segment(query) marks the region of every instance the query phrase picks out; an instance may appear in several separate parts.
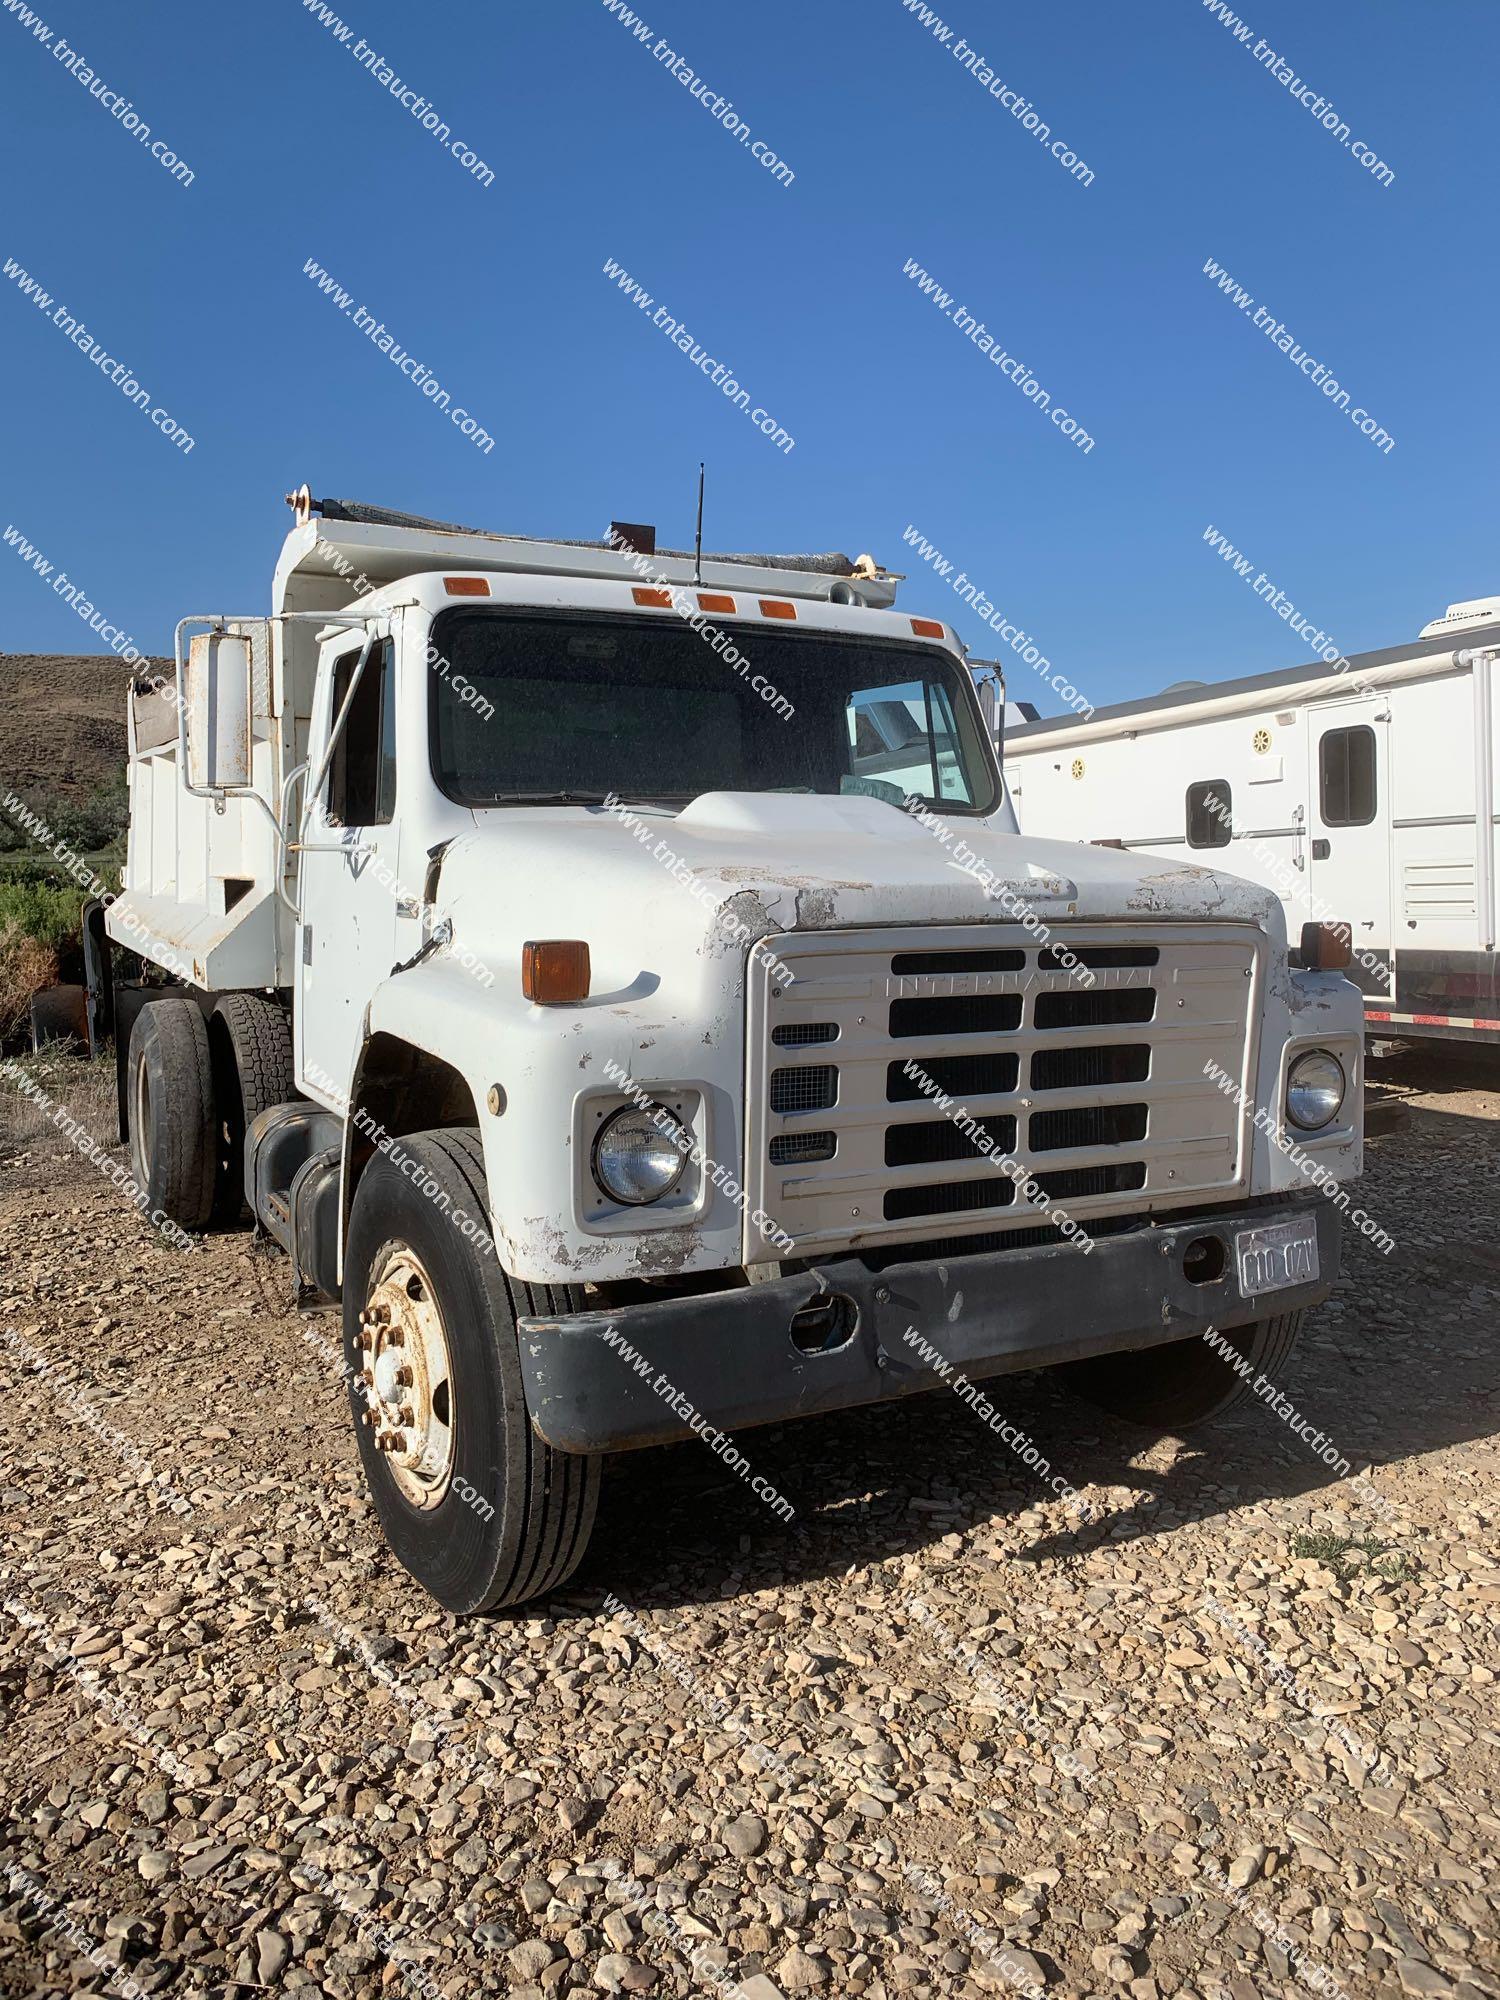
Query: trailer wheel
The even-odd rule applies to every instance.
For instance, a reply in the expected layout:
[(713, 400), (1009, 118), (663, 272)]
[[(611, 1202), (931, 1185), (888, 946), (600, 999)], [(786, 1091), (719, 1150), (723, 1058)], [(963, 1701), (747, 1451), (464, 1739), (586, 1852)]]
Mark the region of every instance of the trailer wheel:
[(573, 1571), (585, 1552), (597, 1504), (600, 1460), (556, 1452), (536, 1435), (529, 1421), (518, 1351), (517, 1314), (569, 1312), (582, 1304), (575, 1289), (522, 1286), (502, 1271), (489, 1238), (465, 1234), (461, 1220), (487, 1218), (486, 1184), (478, 1134), (465, 1128), (414, 1134), (369, 1161), (354, 1192), (343, 1284), (344, 1351), (359, 1449), (372, 1499), (391, 1549), (406, 1568), (446, 1609), (461, 1614), (520, 1604), (556, 1589)]
[(265, 1108), (298, 1098), (290, 1021), (283, 1009), (261, 995), (236, 991), (218, 1000), (209, 1028), (218, 1116), (215, 1211), (222, 1222), (247, 1221), (250, 1212), (244, 1196), (244, 1138), (252, 1121)]
[(159, 1213), (186, 1230), (204, 1230), (213, 1209), (216, 1167), (213, 1078), (208, 1034), (200, 1007), (189, 998), (173, 997), (151, 1002), (140, 1011), (132, 1029), (127, 1066), (131, 1167), (151, 1213)]
[(1277, 1382), (1301, 1331), (1304, 1314), (1301, 1310), (1223, 1331), (1221, 1336), (1250, 1366), (1243, 1377), (1200, 1336), (1141, 1350), (1100, 1356), (1066, 1364), (1056, 1371), (1066, 1386), (1086, 1400), (1112, 1414), (1169, 1433), (1180, 1434), (1229, 1411), (1252, 1394), (1252, 1383), (1259, 1374)]

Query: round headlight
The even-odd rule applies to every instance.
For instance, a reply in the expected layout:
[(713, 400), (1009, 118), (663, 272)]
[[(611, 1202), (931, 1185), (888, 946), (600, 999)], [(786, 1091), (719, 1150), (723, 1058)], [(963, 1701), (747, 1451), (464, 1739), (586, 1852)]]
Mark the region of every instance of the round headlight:
[(1342, 1108), (1346, 1087), (1346, 1079), (1341, 1063), (1328, 1051), (1314, 1050), (1293, 1059), (1288, 1072), (1286, 1107), (1290, 1120), (1302, 1130), (1318, 1130), (1332, 1122)]
[(612, 1200), (628, 1205), (643, 1205), (660, 1199), (674, 1187), (684, 1172), (689, 1141), (679, 1121), (664, 1107), (641, 1108), (633, 1105), (622, 1107), (603, 1122), (594, 1141), (592, 1168), (597, 1183)]

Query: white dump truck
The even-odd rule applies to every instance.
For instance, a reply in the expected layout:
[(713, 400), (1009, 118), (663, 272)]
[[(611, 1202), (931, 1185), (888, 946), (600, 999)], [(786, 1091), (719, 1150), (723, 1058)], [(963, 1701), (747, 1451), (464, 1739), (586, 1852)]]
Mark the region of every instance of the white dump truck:
[(1094, 1404), (1164, 1430), (1214, 1415), (1244, 1386), (1227, 1350), (1272, 1378), (1338, 1269), (1339, 1213), (1312, 1185), (1359, 1174), (1363, 1013), (1337, 926), (1309, 926), (1292, 954), (1275, 895), (1205, 868), (1017, 834), (963, 644), (945, 622), (896, 611), (896, 580), (866, 558), (661, 554), (640, 526), (585, 544), (484, 533), (312, 495), (301, 489), (265, 615), (185, 617), (173, 677), (136, 682), (129, 722), (131, 812), (125, 889), (104, 920), (112, 944), (148, 960), (146, 978), (112, 982), (123, 1129), (149, 1202), (189, 1231), (251, 1219), (286, 1249), (301, 1300), (340, 1304), (351, 1413), (371, 1496), (393, 1551), (439, 1602), (460, 1613), (531, 1600), (561, 1584), (585, 1552), (607, 1454), (910, 1395), (948, 1381), (1058, 1364)]

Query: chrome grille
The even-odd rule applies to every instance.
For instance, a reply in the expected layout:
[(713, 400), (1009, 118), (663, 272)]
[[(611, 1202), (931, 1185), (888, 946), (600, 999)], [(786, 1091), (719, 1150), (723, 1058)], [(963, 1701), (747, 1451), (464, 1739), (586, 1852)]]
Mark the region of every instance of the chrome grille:
[[(1262, 965), (1260, 933), (1240, 925), (1181, 925), (1143, 935), (1136, 926), (1057, 927), (1042, 947), (1013, 925), (923, 931), (799, 934), (764, 941), (750, 964), (746, 1191), (802, 1253), (1034, 1229), (1039, 1216), (975, 1141), (1008, 1155), (1086, 1227), (1088, 1216), (1137, 1213), (1242, 1193), (1249, 1183), (1246, 1117), (1203, 1071), (1210, 1059), (1239, 1084), (1252, 1078)], [(746, 1238), (747, 1262), (767, 1257), (765, 1237)], [(795, 977), (769, 977), (767, 958), (784, 963)], [(1074, 957), (1090, 969), (1091, 987), (1072, 969)]]

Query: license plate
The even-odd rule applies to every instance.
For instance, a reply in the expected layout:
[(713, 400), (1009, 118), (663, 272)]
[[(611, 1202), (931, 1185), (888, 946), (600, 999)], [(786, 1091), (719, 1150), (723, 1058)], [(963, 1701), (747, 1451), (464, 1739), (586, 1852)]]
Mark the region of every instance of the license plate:
[(1241, 1297), (1249, 1298), (1316, 1280), (1320, 1273), (1315, 1217), (1309, 1216), (1238, 1231), (1234, 1240)]

